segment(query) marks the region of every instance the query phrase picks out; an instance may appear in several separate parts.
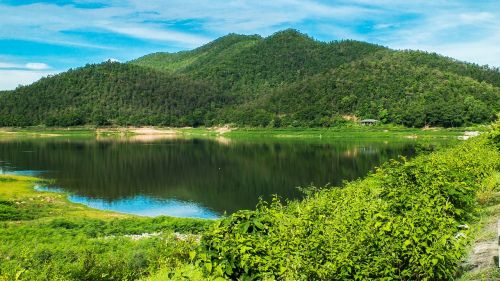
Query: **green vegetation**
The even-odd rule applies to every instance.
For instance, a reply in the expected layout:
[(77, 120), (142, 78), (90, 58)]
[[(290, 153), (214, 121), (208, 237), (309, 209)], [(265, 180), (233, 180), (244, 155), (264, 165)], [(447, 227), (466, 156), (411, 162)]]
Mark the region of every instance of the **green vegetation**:
[[(38, 179), (24, 177), (0, 175), (0, 182), (0, 246), (0, 280), (133, 280), (162, 268), (172, 267), (189, 258), (189, 254), (196, 246), (196, 233), (200, 233), (213, 222), (204, 220), (169, 218), (171, 217), (142, 218), (94, 210), (80, 205), (69, 203), (63, 194), (35, 191), (32, 187)], [(139, 235), (144, 233), (155, 233), (150, 237), (136, 238), (130, 235)], [(181, 237), (173, 235), (174, 232), (182, 232), (187, 234)]]
[[(481, 122), (493, 119), (498, 109), (500, 96), (498, 87), (454, 74), (444, 72), (424, 66), (416, 66), (397, 53), (378, 53), (377, 55), (342, 66), (323, 74), (316, 75), (285, 87), (245, 107), (244, 110), (267, 113), (274, 122), (284, 126), (294, 126), (298, 123), (314, 127), (335, 125), (339, 126), (348, 123), (337, 114), (353, 114), (377, 119), (385, 122), (405, 125), (411, 127), (436, 126), (454, 127)], [(238, 107), (235, 111), (242, 111)]]
[[(284, 203), (278, 198), (269, 203), (262, 202), (254, 211), (241, 211), (215, 222), (210, 221), (162, 217), (154, 218), (143, 218), (93, 210), (81, 205), (69, 203), (64, 194), (34, 191), (32, 187), (39, 179), (0, 175), (0, 234), (2, 241), (0, 248), (0, 280), (131, 280), (139, 278), (146, 280), (334, 280), (383, 278), (389, 280), (449, 280), (460, 274), (460, 264), (468, 249), (467, 245), (473, 237), (481, 238), (478, 231), (485, 224), (477, 221), (478, 216), (488, 219), (495, 216), (498, 202), (495, 196), (500, 193), (500, 129), (497, 124), (492, 131), (454, 147), (422, 155), (410, 161), (399, 159), (386, 164), (364, 179), (346, 183), (341, 187), (305, 188), (306, 196), (304, 200)], [(495, 270), (489, 269), (478, 273), (464, 275), (464, 280), (474, 280), (475, 276), (499, 276)], [(461, 224), (468, 224), (471, 229), (461, 228)], [(135, 235), (150, 233), (139, 239)]]
[[(242, 139), (268, 138), (293, 139), (321, 139), (324, 141), (335, 138), (356, 139), (393, 139), (397, 138), (424, 139), (437, 139), (441, 138), (446, 139), (456, 138), (464, 133), (464, 130), (479, 131), (484, 130), (484, 127), (458, 128), (435, 128), (428, 130), (401, 127), (387, 126), (354, 126), (347, 128), (346, 127), (340, 128), (241, 128), (235, 129), (223, 134), (224, 137)], [(201, 135), (207, 130), (193, 129), (183, 129), (179, 131), (188, 134)]]
[(30, 86), (18, 88), (16, 91), (0, 94), (0, 126), (19, 126), (40, 125), (65, 127), (89, 124), (103, 126), (111, 123), (124, 126), (131, 125), (169, 125), (173, 126), (188, 125), (194, 126), (200, 124), (204, 120), (198, 119), (213, 111), (221, 104), (221, 97), (214, 92), (209, 84), (170, 75), (130, 64), (123, 64), (109, 62), (98, 65), (91, 65), (51, 77), (42, 79)]
[(125, 126), (129, 125), (188, 126), (210, 126), (228, 124), (252, 127), (344, 127), (352, 125), (352, 117), (380, 119), (382, 123), (393, 123), (410, 127), (437, 126), (452, 127), (491, 122), (500, 108), (500, 70), (461, 62), (434, 54), (412, 51), (395, 51), (376, 45), (349, 40), (328, 43), (317, 41), (294, 30), (284, 30), (266, 38), (255, 35), (249, 36), (230, 34), (194, 50), (177, 53), (155, 53), (124, 64), (109, 62), (97, 65), (90, 65), (40, 80), (32, 85), (0, 93), (0, 126), (74, 126), (88, 124)]
[(459, 263), (465, 252), (468, 230), (460, 228), (459, 225), (472, 222), (478, 210), (477, 195), (500, 188), (499, 183), (487, 184), (500, 170), (500, 157), (497, 127), (496, 132), (470, 141), (450, 149), (418, 157), (411, 161), (402, 160), (388, 163), (363, 180), (348, 183), (342, 188), (309, 189), (307, 198), (300, 202), (290, 202), (285, 206), (277, 199), (270, 203), (263, 203), (254, 211), (240, 211), (225, 219), (217, 222), (202, 238), (202, 245), (198, 254), (200, 264), (207, 274), (233, 279), (288, 280), (362, 280), (375, 278), (413, 280), (447, 280), (456, 277)]
[(494, 187), (500, 185), (500, 173), (497, 173), (496, 177), (492, 177), (490, 182), (486, 182), (485, 190), (478, 195), (478, 200), (481, 204), (481, 208), (477, 225), (473, 230), (474, 241), (468, 250), (469, 255), (463, 266), (464, 274), (457, 280), (462, 281), (477, 281), (498, 280), (500, 277), (500, 271), (498, 268), (498, 260), (493, 259), (494, 256), (498, 256), (498, 234), (497, 230), (498, 216), (500, 212), (500, 189)]

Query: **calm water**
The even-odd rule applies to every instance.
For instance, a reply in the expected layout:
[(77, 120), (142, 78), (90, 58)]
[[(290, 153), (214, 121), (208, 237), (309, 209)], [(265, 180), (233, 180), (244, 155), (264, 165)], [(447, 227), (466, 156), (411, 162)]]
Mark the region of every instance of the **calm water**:
[(340, 140), (332, 142), (272, 141), (243, 141), (187, 139), (147, 140), (137, 141), (53, 138), (47, 139), (0, 140), (0, 172), (13, 172), (38, 176), (55, 180), (52, 186), (38, 186), (42, 190), (54, 188), (69, 192), (72, 201), (86, 204), (95, 208), (115, 210), (120, 212), (151, 216), (164, 214), (172, 216), (214, 218), (225, 212), (230, 213), (240, 209), (253, 209), (259, 198), (269, 199), (273, 193), (285, 198), (301, 198), (301, 193), (296, 187), (300, 186), (332, 184), (337, 185), (344, 181), (364, 176), (375, 166), (399, 155), (410, 156), (415, 155), (415, 142), (409, 141), (397, 142)]

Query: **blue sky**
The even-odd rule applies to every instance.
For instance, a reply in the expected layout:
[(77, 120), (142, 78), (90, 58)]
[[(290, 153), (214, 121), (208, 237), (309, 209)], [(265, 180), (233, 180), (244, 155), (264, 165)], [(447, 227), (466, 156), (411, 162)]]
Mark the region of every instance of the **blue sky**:
[(28, 84), (44, 76), (91, 63), (112, 59), (124, 62), (152, 52), (163, 51), (170, 52), (194, 48), (228, 33), (259, 34), (265, 36), (286, 28), (295, 28), (320, 40), (356, 39), (384, 45), (397, 49), (418, 49), (436, 52), (462, 60), (500, 67), (500, 1), (433, 0), (429, 1), (361, 0), (346, 1), (340, 0), (292, 0), (254, 1), (241, 0), (229, 1), (207, 0), (47, 0), (43, 1), (27, 0), (0, 0), (0, 89), (12, 89), (21, 84)]

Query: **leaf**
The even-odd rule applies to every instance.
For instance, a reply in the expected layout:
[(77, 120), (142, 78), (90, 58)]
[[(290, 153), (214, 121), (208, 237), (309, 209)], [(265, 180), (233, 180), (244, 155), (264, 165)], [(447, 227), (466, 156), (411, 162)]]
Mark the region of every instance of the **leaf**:
[(410, 245), (411, 244), (411, 240), (406, 240), (403, 244), (403, 246), (406, 250), (406, 247)]
[(206, 268), (208, 272), (212, 272), (212, 263), (205, 263), (205, 268)]
[(254, 220), (254, 225), (259, 229), (264, 229), (265, 227), (260, 221), (256, 220)]
[(189, 254), (189, 258), (191, 261), (195, 259), (194, 258), (196, 257), (196, 251), (190, 251)]
[(15, 280), (21, 280), (18, 278), (20, 278), (22, 274), (26, 271), (26, 269), (22, 269), (18, 271), (17, 271), (15, 275)]

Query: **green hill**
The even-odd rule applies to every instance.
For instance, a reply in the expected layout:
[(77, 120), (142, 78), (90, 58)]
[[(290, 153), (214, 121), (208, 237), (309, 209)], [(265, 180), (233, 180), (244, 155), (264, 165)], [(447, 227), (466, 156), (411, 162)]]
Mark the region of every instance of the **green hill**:
[(194, 50), (190, 51), (183, 51), (176, 53), (156, 53), (150, 54), (132, 61), (133, 64), (150, 67), (157, 70), (166, 71), (172, 73), (179, 73), (184, 72), (188, 69), (196, 69), (197, 66), (210, 64), (226, 57), (233, 53), (238, 53), (240, 50), (250, 46), (262, 40), (261, 36), (249, 36), (233, 34), (229, 34)]
[(380, 46), (351, 40), (331, 43), (320, 42), (294, 30), (284, 30), (266, 38), (255, 36), (245, 36), (232, 34), (220, 38), (204, 46), (189, 52), (182, 52), (173, 54), (165, 53), (158, 53), (146, 56), (133, 61), (131, 63), (150, 67), (157, 70), (164, 70), (176, 73), (181, 73), (194, 78), (213, 81), (220, 85), (224, 91), (241, 92), (254, 92), (271, 87), (300, 80), (311, 75), (317, 74), (361, 58), (378, 51), (387, 49)]
[(272, 91), (253, 101), (227, 110), (227, 120), (243, 124), (262, 125), (273, 123), (282, 126), (327, 126), (344, 121), (338, 116), (353, 114), (367, 118), (374, 118), (386, 122), (415, 126), (435, 125), (449, 127), (482, 122), (493, 119), (500, 106), (500, 89), (490, 84), (427, 66), (413, 63), (411, 58), (406, 57), (407, 53), (389, 53), (385, 52), (350, 63), (321, 74), (315, 75)]
[(352, 40), (329, 42), (321, 42), (294, 30), (285, 30), (266, 37), (230, 34), (194, 50), (175, 53), (155, 53), (134, 60), (126, 64), (108, 63), (87, 66), (41, 80), (33, 84), (0, 94), (0, 126), (50, 125), (65, 126), (88, 124), (191, 126), (234, 123), (240, 126), (334, 126), (344, 122), (343, 115), (355, 115), (360, 118), (375, 118), (385, 122), (418, 127), (428, 125), (449, 127), (488, 122), (494, 119), (500, 108), (500, 70), (463, 62), (435, 54), (416, 51), (397, 51), (376, 45)]
[(21, 87), (13, 91), (0, 94), (0, 125), (5, 126), (23, 126), (44, 124), (50, 126), (70, 126), (88, 124), (104, 125), (108, 124), (129, 125), (188, 125), (196, 126), (204, 123), (203, 117), (209, 115), (223, 105), (222, 95), (217, 94), (209, 84), (182, 77), (174, 76), (134, 65), (109, 62), (97, 65), (90, 65), (63, 73), (55, 76), (44, 78), (29, 86)]

